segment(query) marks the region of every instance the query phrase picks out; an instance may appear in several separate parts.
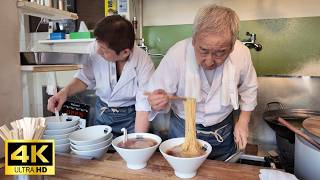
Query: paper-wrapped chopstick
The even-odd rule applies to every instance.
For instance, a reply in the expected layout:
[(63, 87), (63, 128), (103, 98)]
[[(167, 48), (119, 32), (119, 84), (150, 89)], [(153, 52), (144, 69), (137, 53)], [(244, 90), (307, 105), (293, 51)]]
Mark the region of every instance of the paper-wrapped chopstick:
[(17, 139), (32, 140), (32, 139), (36, 140), (41, 139), (42, 136), (46, 128), (45, 123), (45, 118), (40, 117), (42, 118), (25, 118), (11, 122), (10, 124), (12, 128), (13, 129), (9, 129), (6, 125), (2, 125), (0, 128), (0, 137), (4, 140), (13, 139)]

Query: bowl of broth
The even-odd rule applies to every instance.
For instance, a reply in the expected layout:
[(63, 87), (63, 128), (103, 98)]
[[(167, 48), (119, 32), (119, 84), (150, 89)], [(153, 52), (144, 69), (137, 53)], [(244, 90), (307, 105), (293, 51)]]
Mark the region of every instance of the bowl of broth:
[(148, 159), (151, 157), (162, 141), (160, 137), (156, 135), (148, 133), (130, 133), (132, 134), (128, 134), (128, 139), (124, 144), (123, 139), (124, 141), (124, 135), (120, 136), (116, 138), (112, 141), (112, 145), (114, 148), (126, 162), (129, 169), (140, 169), (144, 168), (147, 164)]
[(200, 151), (198, 155), (193, 155), (191, 156), (187, 153), (183, 153), (185, 152), (181, 151), (180, 145), (184, 143), (184, 138), (174, 138), (164, 141), (159, 147), (159, 149), (161, 153), (168, 162), (170, 165), (174, 170), (176, 176), (180, 178), (191, 178), (195, 176), (197, 172), (198, 169), (208, 156), (211, 153), (212, 149), (211, 145), (205, 141), (198, 139), (198, 140), (202, 147), (202, 151)]

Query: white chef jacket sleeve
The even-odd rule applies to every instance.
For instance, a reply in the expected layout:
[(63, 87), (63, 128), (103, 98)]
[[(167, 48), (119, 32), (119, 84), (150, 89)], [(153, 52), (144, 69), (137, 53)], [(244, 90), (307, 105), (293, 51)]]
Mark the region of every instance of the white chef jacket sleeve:
[[(161, 61), (159, 65), (150, 80), (148, 86), (148, 91), (151, 92), (158, 89), (162, 89), (166, 91), (166, 92), (170, 94), (175, 95), (177, 91), (180, 75), (181, 70), (178, 62), (182, 60), (181, 59), (177, 60), (176, 58), (182, 58), (181, 54), (184, 54), (179, 51), (183, 51), (186, 49), (178, 48), (174, 46), (170, 49), (169, 49), (167, 53)], [(170, 108), (170, 104), (169, 107), (161, 112), (165, 112), (163, 113), (169, 112)]]
[(150, 78), (154, 72), (154, 65), (152, 61), (148, 55), (141, 55), (141, 59), (138, 60), (137, 73), (138, 87), (136, 97), (136, 102), (135, 107), (136, 111), (151, 111), (151, 108), (148, 102), (147, 98), (148, 97), (143, 94), (146, 90), (147, 83), (148, 83)]
[(239, 91), (240, 99), (239, 104), (240, 102), (240, 109), (244, 111), (253, 111), (257, 104), (257, 87), (258, 89), (257, 77), (256, 72), (253, 66), (251, 59), (251, 55), (249, 49), (245, 49), (244, 57), (243, 55), (244, 61), (242, 70), (240, 73), (240, 85), (238, 89)]
[(92, 61), (92, 57), (91, 54), (86, 62), (86, 63), (83, 64), (83, 68), (78, 70), (79, 71), (75, 74), (74, 78), (76, 78), (80, 80), (88, 86), (87, 89), (92, 89), (96, 87), (96, 83), (93, 71)]

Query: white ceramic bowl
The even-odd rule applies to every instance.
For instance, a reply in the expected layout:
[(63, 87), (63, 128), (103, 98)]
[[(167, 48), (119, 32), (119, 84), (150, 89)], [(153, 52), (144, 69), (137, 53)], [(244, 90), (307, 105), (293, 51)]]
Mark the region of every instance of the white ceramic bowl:
[(92, 126), (82, 129), (76, 131), (72, 133), (71, 133), (69, 138), (72, 143), (76, 145), (89, 145), (94, 144), (107, 140), (112, 135), (111, 130), (112, 132), (112, 128), (110, 126), (104, 125), (95, 125), (97, 126)]
[(55, 140), (55, 144), (58, 145), (69, 143), (70, 143), (70, 140), (67, 138), (63, 138), (65, 139), (61, 139)]
[(72, 147), (70, 147), (72, 152), (77, 155), (88, 157), (93, 157), (97, 159), (99, 159), (107, 152), (109, 147), (110, 147), (110, 144), (106, 146), (98, 149), (85, 151), (77, 150)]
[(204, 155), (198, 157), (190, 158), (185, 158), (177, 157), (166, 154), (167, 151), (175, 146), (182, 144), (184, 142), (184, 138), (175, 138), (164, 141), (159, 147), (159, 149), (162, 154), (174, 170), (176, 176), (180, 178), (191, 178), (195, 176), (197, 172), (197, 170), (206, 159), (210, 153), (211, 153), (212, 149), (211, 145), (205, 141), (201, 140), (198, 139), (201, 144), (206, 150)]
[(65, 153), (70, 152), (70, 143), (64, 143), (66, 144), (55, 145), (55, 151), (61, 153)]
[(68, 134), (78, 129), (79, 127), (77, 123), (76, 125), (65, 129), (49, 130), (45, 130), (44, 133), (44, 135), (57, 135)]
[(71, 133), (67, 134), (55, 135), (43, 135), (42, 139), (52, 139), (59, 140), (64, 139), (69, 137)]
[[(78, 122), (79, 122), (80, 118), (79, 116), (69, 116), (68, 115), (67, 120), (60, 121), (54, 116), (50, 116), (48, 117), (44, 117), (46, 118), (46, 122), (45, 123), (47, 126), (46, 130), (51, 130), (64, 129), (75, 126)], [(60, 116), (60, 119), (62, 119), (62, 116)], [(69, 121), (70, 120), (72, 121)]]
[(87, 145), (76, 145), (72, 143), (71, 142), (71, 147), (76, 150), (78, 150), (85, 151), (98, 149), (106, 146), (111, 144), (113, 135), (111, 133), (111, 136), (106, 140), (95, 144)]
[(129, 169), (140, 169), (144, 168), (147, 164), (147, 162), (149, 159), (153, 154), (161, 142), (162, 141), (160, 137), (156, 135), (148, 133), (130, 133), (132, 134), (128, 134), (128, 139), (135, 138), (149, 138), (154, 140), (158, 143), (157, 144), (151, 147), (140, 149), (127, 149), (118, 147), (117, 144), (119, 144), (124, 139), (124, 135), (121, 136), (116, 138), (112, 141), (112, 145), (114, 148), (126, 162)]

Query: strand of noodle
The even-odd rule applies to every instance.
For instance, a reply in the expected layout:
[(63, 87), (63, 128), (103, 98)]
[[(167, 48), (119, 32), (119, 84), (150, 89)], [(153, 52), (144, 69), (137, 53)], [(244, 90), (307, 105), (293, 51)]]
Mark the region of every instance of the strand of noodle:
[(200, 154), (201, 154), (201, 146), (197, 139), (196, 130), (196, 100), (193, 98), (188, 98), (185, 102), (184, 100), (185, 116), (185, 141), (182, 145), (181, 147), (182, 149), (182, 153), (186, 155), (187, 156), (196, 156)]

